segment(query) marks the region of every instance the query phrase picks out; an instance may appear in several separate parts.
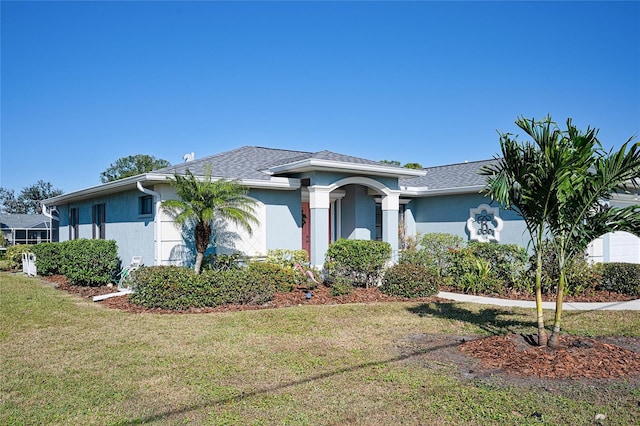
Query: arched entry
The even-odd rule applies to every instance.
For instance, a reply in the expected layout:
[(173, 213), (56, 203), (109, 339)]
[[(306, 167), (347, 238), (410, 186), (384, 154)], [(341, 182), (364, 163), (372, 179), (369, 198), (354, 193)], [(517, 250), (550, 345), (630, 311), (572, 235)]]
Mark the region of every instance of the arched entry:
[[(382, 240), (388, 242), (394, 249), (398, 247), (398, 227), (399, 191), (390, 189), (379, 181), (365, 177), (349, 177), (338, 180), (330, 185), (312, 185), (308, 187), (308, 195), (309, 199), (307, 220), (308, 228), (303, 227), (303, 247), (308, 246), (310, 253), (311, 264), (318, 266), (323, 264), (326, 251), (333, 235), (354, 239), (375, 239), (375, 204), (374, 197), (381, 197), (382, 223)], [(336, 223), (336, 212), (344, 220), (348, 217), (344, 208), (350, 208), (352, 224)], [(362, 225), (365, 215), (372, 217), (371, 225), (372, 230)], [(336, 234), (336, 226), (341, 226), (341, 231), (352, 229), (346, 236), (341, 232)], [(341, 212), (336, 211), (336, 200), (344, 200), (339, 204)], [(303, 213), (306, 208), (303, 199)], [(375, 195), (370, 195), (369, 190), (373, 191)], [(308, 238), (308, 243), (304, 240)]]

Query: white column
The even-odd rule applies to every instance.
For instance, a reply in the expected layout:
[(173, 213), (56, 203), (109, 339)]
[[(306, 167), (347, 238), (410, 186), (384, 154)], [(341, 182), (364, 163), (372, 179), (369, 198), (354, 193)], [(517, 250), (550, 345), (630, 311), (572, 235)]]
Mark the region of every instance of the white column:
[(398, 235), (399, 197), (401, 193), (393, 191), (390, 194), (385, 196), (382, 200), (382, 240), (389, 243), (391, 245), (392, 253), (392, 261), (396, 262), (397, 258), (399, 244)]
[(311, 254), (310, 261), (311, 265), (320, 267), (324, 262), (325, 255), (329, 244), (329, 223), (330, 191), (327, 187), (317, 186), (309, 186), (310, 216), (310, 244)]

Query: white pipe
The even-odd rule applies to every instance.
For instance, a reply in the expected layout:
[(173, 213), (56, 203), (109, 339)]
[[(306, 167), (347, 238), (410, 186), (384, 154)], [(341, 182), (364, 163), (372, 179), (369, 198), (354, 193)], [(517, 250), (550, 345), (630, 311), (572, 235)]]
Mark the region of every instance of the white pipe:
[(42, 212), (42, 214), (50, 220), (49, 228), (48, 233), (49, 231), (49, 237), (48, 242), (52, 242), (53, 234), (53, 220), (54, 220), (58, 221), (59, 219), (58, 218), (53, 216), (52, 212), (56, 210), (56, 206), (52, 207), (51, 212), (47, 211), (47, 208), (44, 202), (41, 202)]
[(138, 190), (144, 193), (153, 197), (154, 201), (155, 208), (154, 219), (154, 231), (155, 247), (154, 249), (156, 258), (154, 263), (157, 265), (162, 265), (162, 234), (160, 212), (161, 201), (160, 194), (157, 192), (143, 187), (140, 181), (137, 181), (136, 183)]

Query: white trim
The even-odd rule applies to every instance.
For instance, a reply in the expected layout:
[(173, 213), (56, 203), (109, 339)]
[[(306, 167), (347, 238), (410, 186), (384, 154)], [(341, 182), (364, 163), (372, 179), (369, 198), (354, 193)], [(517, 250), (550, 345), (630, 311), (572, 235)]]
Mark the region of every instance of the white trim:
[(401, 187), (401, 196), (408, 196), (425, 197), (443, 195), (465, 194), (472, 193), (479, 193), (486, 185), (475, 185), (473, 186), (460, 187), (452, 188), (447, 188), (435, 189), (431, 190), (426, 187)]
[(427, 175), (425, 170), (409, 169), (400, 167), (386, 166), (337, 161), (333, 160), (324, 160), (311, 158), (290, 163), (270, 168), (269, 171), (274, 174), (289, 172), (303, 172), (316, 170), (339, 171), (345, 171), (343, 170), (365, 172), (373, 175), (390, 176), (405, 176), (418, 177)]

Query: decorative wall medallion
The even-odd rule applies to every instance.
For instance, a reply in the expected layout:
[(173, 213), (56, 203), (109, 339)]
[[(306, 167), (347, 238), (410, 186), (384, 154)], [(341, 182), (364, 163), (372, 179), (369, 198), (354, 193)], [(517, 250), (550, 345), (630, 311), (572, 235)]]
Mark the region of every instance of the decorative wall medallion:
[(469, 232), (471, 242), (472, 241), (486, 242), (495, 241), (500, 241), (500, 232), (503, 226), (503, 222), (499, 215), (499, 208), (493, 208), (486, 204), (482, 204), (474, 209), (470, 209), (470, 216), (466, 223), (466, 227)]

